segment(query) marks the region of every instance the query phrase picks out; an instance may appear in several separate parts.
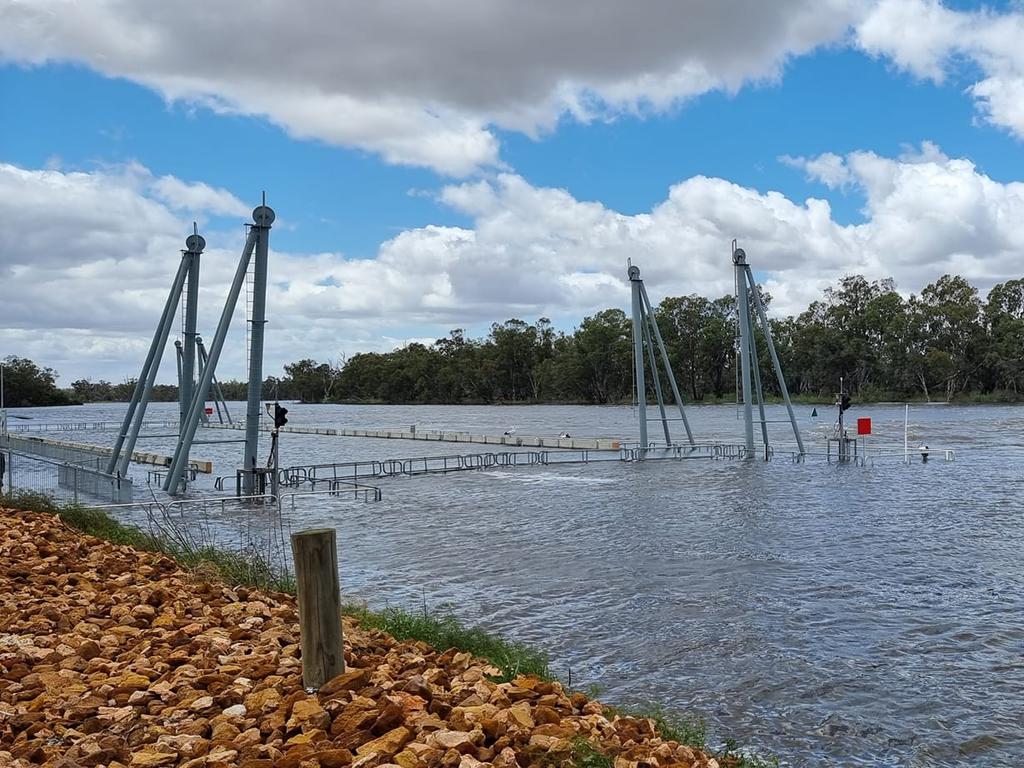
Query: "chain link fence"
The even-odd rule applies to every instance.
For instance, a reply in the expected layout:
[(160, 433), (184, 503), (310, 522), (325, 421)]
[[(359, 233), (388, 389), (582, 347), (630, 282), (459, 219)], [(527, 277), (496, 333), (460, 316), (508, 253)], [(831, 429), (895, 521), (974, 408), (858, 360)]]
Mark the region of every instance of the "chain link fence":
[(83, 502), (131, 503), (133, 494), (133, 486), (130, 479), (107, 474), (90, 462), (85, 465), (27, 453), (8, 448), (3, 440), (5, 450), (0, 449), (0, 492), (33, 491), (43, 493), (57, 500), (76, 503)]

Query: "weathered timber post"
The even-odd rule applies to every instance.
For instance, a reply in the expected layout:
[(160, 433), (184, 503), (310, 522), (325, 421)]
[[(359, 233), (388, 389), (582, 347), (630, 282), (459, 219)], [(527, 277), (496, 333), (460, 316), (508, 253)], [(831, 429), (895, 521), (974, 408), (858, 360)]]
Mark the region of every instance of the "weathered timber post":
[(329, 680), (345, 671), (340, 610), (340, 591), (337, 561), (336, 531), (332, 529), (313, 529), (292, 534), (291, 539), (295, 568), (299, 613), (303, 684), (306, 689), (318, 689)]

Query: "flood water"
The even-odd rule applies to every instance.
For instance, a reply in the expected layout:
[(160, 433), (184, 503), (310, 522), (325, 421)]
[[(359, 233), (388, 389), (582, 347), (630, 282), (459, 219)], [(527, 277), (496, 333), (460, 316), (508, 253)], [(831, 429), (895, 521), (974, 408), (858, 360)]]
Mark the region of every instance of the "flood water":
[[(597, 683), (606, 702), (653, 703), (706, 720), (713, 742), (728, 737), (778, 756), (788, 765), (999, 766), (1024, 764), (1024, 449), (1024, 407), (912, 407), (911, 444), (956, 449), (956, 461), (901, 462), (903, 438), (903, 406), (866, 406), (848, 412), (875, 420), (867, 467), (829, 465), (820, 457), (805, 462), (663, 461), (531, 467), (382, 480), (383, 502), (334, 501), (303, 504), (285, 521), (290, 529), (327, 525), (338, 528), (343, 592), (377, 607), (450, 604), (459, 618), (548, 651), (556, 674), (582, 689)], [(636, 419), (630, 407), (405, 407), (288, 405), (290, 423), (339, 427), (443, 429), (497, 434), (514, 425), (518, 434), (636, 437)], [(480, 452), (480, 445), (283, 435), (281, 465)], [(688, 410), (697, 438), (739, 442), (742, 429), (734, 406), (707, 406)], [(124, 404), (13, 411), (40, 421), (90, 421), (120, 418)], [(813, 422), (809, 405), (796, 408), (810, 451), (822, 451), (832, 412)], [(197, 445), (192, 455), (215, 460), (217, 474), (233, 473), (241, 445)], [(111, 443), (113, 433), (77, 433), (65, 439)], [(177, 406), (154, 404), (149, 418), (171, 418)], [(145, 450), (171, 452), (173, 439), (145, 442)], [(792, 444), (785, 424), (770, 424), (780, 443)], [(145, 497), (145, 471), (136, 467), (136, 497)], [(769, 419), (784, 418), (782, 408), (770, 408)]]

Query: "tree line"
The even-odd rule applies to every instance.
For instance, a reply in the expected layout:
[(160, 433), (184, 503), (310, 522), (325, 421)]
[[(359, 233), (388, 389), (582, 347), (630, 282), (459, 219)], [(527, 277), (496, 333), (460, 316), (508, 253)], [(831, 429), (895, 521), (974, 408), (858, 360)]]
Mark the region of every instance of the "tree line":
[[(790, 392), (811, 399), (830, 399), (842, 377), (847, 391), (860, 400), (899, 400), (915, 398), (948, 402), (960, 398), (1018, 400), (1024, 383), (1024, 278), (998, 284), (984, 297), (963, 277), (946, 275), (905, 299), (890, 279), (872, 281), (854, 274), (843, 278), (798, 315), (769, 321)], [(634, 398), (631, 319), (620, 309), (606, 309), (583, 319), (571, 333), (556, 331), (545, 317), (531, 323), (516, 318), (493, 324), (486, 338), (472, 339), (460, 328), (429, 345), (414, 343), (387, 353), (360, 353), (336, 363), (305, 359), (284, 366), (284, 376), (264, 381), (263, 398), (326, 402), (438, 403), (497, 403), (562, 402), (602, 404), (631, 402)], [(737, 372), (735, 297), (712, 299), (694, 294), (663, 299), (654, 312), (684, 399), (716, 402), (735, 397)], [(134, 383), (75, 381), (68, 390), (57, 390), (52, 369), (38, 369), (38, 381), (25, 397), (34, 404), (55, 404), (60, 397), (67, 401), (129, 400)], [(759, 356), (766, 395), (780, 395), (766, 353)], [(221, 382), (227, 399), (246, 399), (246, 382)], [(154, 393), (156, 399), (175, 400), (175, 386), (160, 386)], [(8, 357), (8, 367), (26, 371), (25, 362)]]

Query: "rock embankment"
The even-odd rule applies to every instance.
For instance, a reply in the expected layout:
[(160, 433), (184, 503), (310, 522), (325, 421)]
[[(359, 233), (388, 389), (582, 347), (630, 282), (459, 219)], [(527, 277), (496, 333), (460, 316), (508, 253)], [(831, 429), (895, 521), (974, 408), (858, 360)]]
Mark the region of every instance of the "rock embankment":
[(308, 768), (485, 768), (548, 768), (580, 760), (581, 738), (614, 759), (615, 768), (715, 767), (717, 762), (698, 751), (658, 737), (650, 720), (613, 716), (583, 694), (565, 692), (559, 683), (521, 677), (504, 684), (489, 680), (498, 670), (466, 653), (402, 641), (344, 620), (346, 672), (312, 695), (302, 690), (296, 604), (290, 596), (229, 587), (187, 572), (165, 557), (107, 543), (68, 529), (53, 515), (0, 509), (0, 765), (57, 767)]

